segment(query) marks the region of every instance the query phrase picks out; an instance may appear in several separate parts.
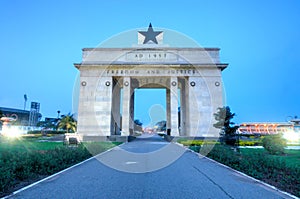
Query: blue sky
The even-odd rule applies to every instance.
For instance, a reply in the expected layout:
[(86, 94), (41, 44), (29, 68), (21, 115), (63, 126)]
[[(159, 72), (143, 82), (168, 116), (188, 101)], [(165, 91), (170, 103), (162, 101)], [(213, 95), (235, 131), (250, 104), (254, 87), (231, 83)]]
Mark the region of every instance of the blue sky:
[[(23, 94), (28, 94), (28, 102), (37, 101), (41, 103), (42, 116), (55, 117), (58, 109), (63, 113), (72, 112), (72, 92), (77, 71), (73, 64), (81, 61), (81, 49), (85, 47), (94, 47), (111, 36), (131, 29), (148, 26), (150, 21), (154, 27), (161, 27), (175, 30), (189, 36), (205, 47), (221, 47), (221, 61), (229, 63), (229, 67), (223, 71), (223, 77), (226, 93), (226, 102), (237, 115), (235, 119), (237, 123), (248, 121), (285, 121), (286, 117), (292, 115), (300, 115), (300, 85), (299, 81), (300, 71), (299, 65), (300, 49), (300, 1), (295, 0), (237, 1), (232, 0), (226, 1), (216, 0), (206, 1), (202, 0), (196, 1), (130, 1), (126, 0), (104, 1), (42, 1), (0, 0), (0, 22), (1, 26), (0, 39), (1, 79), (0, 106), (19, 108), (23, 108)], [(146, 124), (150, 118), (141, 118)]]

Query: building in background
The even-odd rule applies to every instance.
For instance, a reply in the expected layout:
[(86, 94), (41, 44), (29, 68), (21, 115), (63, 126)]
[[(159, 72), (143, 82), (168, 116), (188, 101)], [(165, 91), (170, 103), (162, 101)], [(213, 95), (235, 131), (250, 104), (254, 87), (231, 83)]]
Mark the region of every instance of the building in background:
[(40, 120), (42, 116), (39, 112), (40, 108), (40, 103), (36, 102), (31, 102), (31, 105), (29, 117), (29, 126), (36, 126), (37, 124)]
[(293, 119), (288, 122), (253, 122), (243, 123), (240, 125), (238, 130), (239, 134), (259, 134), (263, 135), (268, 134), (273, 134), (284, 133), (293, 131), (294, 132), (300, 133), (300, 119), (294, 118), (296, 119)]
[(16, 121), (11, 124), (14, 126), (36, 126), (39, 121), (41, 120), (43, 114), (39, 113), (40, 107), (40, 103), (36, 102), (31, 102), (31, 109), (29, 110), (24, 110), (12, 108), (2, 107), (0, 107), (0, 112), (2, 112), (2, 115), (6, 117), (12, 117), (16, 119)]
[(296, 144), (300, 144), (300, 120), (296, 117), (287, 122), (252, 122), (244, 123), (240, 125), (237, 131), (238, 134), (243, 135), (259, 135), (257, 136), (266, 135), (279, 134), (279, 133), (283, 134), (283, 136), (288, 142), (289, 143)]

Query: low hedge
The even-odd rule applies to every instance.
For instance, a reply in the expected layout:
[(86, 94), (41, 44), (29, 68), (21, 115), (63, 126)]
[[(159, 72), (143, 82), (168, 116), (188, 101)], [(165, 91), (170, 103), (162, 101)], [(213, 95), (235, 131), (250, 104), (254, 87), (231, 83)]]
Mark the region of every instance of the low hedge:
[[(234, 152), (230, 147), (223, 145), (215, 145), (213, 148), (209, 146), (201, 146), (190, 146), (190, 150), (191, 149), (204, 155), (217, 161), (249, 175), (257, 179), (264, 181), (277, 187), (283, 190), (293, 194), (299, 197), (300, 195), (300, 166), (287, 166), (286, 161), (280, 158), (277, 158), (266, 153), (262, 151), (258, 151), (251, 153), (244, 154)], [(206, 147), (210, 151), (205, 150)]]
[(249, 141), (247, 140), (248, 141), (242, 140), (239, 141), (239, 146), (262, 146), (262, 140)]
[[(220, 142), (212, 140), (179, 140), (181, 141), (177, 141), (185, 146), (200, 146), (204, 144), (220, 144)], [(262, 146), (262, 140), (256, 140), (252, 141), (246, 140), (239, 140), (239, 146)]]
[(219, 144), (219, 142), (212, 140), (182, 140), (178, 142), (182, 144), (185, 146), (200, 146), (204, 144)]

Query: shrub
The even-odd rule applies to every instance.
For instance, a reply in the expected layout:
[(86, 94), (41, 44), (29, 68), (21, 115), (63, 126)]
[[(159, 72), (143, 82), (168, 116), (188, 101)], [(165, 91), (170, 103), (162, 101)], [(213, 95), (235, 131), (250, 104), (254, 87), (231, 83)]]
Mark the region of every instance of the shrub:
[(286, 139), (283, 138), (282, 134), (277, 134), (273, 135), (269, 135), (264, 137), (263, 140), (263, 146), (269, 153), (274, 155), (275, 154), (282, 154), (284, 153), (284, 149), (287, 145), (287, 143)]
[(238, 141), (238, 140), (237, 136), (231, 135), (225, 135), (221, 137), (220, 140), (221, 142), (226, 144), (227, 145), (231, 146), (235, 146)]
[(41, 134), (41, 131), (39, 130), (35, 130), (31, 131), (28, 131), (27, 134)]

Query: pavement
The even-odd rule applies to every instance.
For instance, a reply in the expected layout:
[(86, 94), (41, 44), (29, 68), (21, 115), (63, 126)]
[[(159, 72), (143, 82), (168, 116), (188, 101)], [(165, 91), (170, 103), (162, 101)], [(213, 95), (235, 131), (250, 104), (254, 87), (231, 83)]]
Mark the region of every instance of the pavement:
[(255, 199), (262, 198), (266, 199), (293, 198), (264, 184), (263, 184), (209, 159), (198, 155), (188, 150), (177, 144), (165, 142), (162, 138), (156, 135), (143, 135), (134, 141), (122, 145), (88, 160), (81, 164), (64, 171), (13, 195), (9, 198), (31, 199), (46, 198), (107, 198), (111, 199), (124, 198), (153, 198), (157, 199), (164, 198), (201, 198), (240, 199), (244, 198), (249, 199)]

